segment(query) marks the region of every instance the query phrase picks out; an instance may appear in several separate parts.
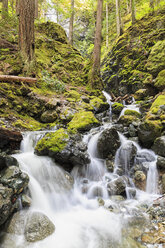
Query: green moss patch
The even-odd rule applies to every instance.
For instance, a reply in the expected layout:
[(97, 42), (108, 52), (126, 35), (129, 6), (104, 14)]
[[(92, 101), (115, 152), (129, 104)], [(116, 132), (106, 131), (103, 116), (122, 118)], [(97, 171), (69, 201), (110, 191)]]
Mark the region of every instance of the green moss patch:
[(124, 105), (120, 103), (116, 102), (112, 105), (112, 109), (113, 113), (118, 114), (121, 112), (124, 107)]
[(127, 109), (126, 111), (125, 109), (124, 115), (134, 116), (138, 118), (142, 117), (140, 116), (142, 115), (138, 112), (134, 110)]
[(154, 86), (160, 90), (161, 90), (165, 89), (165, 69), (160, 72), (159, 73), (156, 79), (156, 81), (154, 85)]
[(43, 153), (44, 151), (48, 151), (48, 150), (56, 153), (59, 152), (61, 152), (65, 147), (66, 146), (69, 139), (69, 135), (68, 135), (66, 130), (62, 128), (55, 132), (49, 133), (44, 136), (37, 144), (35, 148), (35, 149), (38, 153), (42, 152)]
[(161, 105), (165, 105), (165, 95), (159, 95), (153, 103), (150, 109), (151, 110), (154, 108), (159, 108)]
[(68, 130), (72, 132), (79, 131), (86, 131), (91, 130), (89, 129), (95, 126), (98, 126), (99, 125), (99, 121), (97, 120), (92, 112), (88, 111), (89, 112), (83, 111), (80, 112), (75, 114), (72, 120), (71, 119), (71, 123), (70, 121), (68, 125)]

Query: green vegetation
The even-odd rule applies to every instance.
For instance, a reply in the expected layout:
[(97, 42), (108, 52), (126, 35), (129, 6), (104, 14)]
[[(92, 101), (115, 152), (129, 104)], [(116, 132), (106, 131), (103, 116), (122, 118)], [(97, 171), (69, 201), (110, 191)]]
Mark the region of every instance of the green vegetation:
[(127, 115), (134, 116), (138, 118), (142, 117), (140, 116), (142, 115), (138, 112), (137, 111), (128, 109), (129, 110), (125, 110), (124, 115)]
[(46, 134), (39, 142), (38, 142), (36, 147), (35, 148), (39, 153), (42, 152), (42, 154), (45, 149), (45, 151), (49, 150), (57, 153), (62, 151), (66, 145), (69, 138), (69, 135), (68, 135), (66, 130), (62, 128), (54, 132)]
[(76, 113), (71, 121), (71, 123), (70, 121), (68, 125), (68, 129), (70, 132), (83, 131), (87, 131), (92, 127), (97, 126), (99, 125), (99, 121), (97, 120), (92, 112), (80, 111), (82, 112)]

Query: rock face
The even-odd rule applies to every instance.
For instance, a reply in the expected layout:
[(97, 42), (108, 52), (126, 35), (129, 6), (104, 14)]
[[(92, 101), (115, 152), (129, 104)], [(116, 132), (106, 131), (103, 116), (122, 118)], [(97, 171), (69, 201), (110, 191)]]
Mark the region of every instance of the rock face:
[(0, 153), (0, 170), (2, 170), (4, 168), (8, 167), (12, 165), (18, 166), (18, 163), (16, 159), (15, 158), (5, 154), (6, 153)]
[(13, 193), (12, 189), (11, 189), (7, 187), (4, 187), (1, 183), (0, 186), (0, 225), (1, 225), (7, 220), (10, 215), (12, 211), (12, 204), (11, 200), (12, 194)]
[(74, 135), (69, 135), (66, 130), (62, 129), (60, 129), (55, 132), (46, 134), (37, 144), (35, 148), (35, 152), (39, 155), (48, 155), (53, 158), (59, 163), (66, 169), (70, 172), (72, 170), (73, 166), (77, 165), (82, 166), (91, 162), (88, 154), (87, 152), (87, 148), (86, 144), (82, 141), (81, 135), (78, 134)]
[(55, 227), (53, 223), (50, 221), (48, 217), (43, 214), (38, 212), (30, 213), (27, 219), (25, 228), (25, 232), (24, 232), (26, 240), (29, 242), (36, 242), (44, 239), (50, 235), (55, 231)]
[(160, 156), (165, 157), (165, 136), (162, 136), (156, 139), (152, 148), (156, 153), (157, 154)]
[(19, 132), (7, 130), (3, 128), (0, 128), (0, 149), (3, 150), (8, 150), (10, 151), (15, 150), (20, 148), (20, 144), (23, 138), (21, 133)]
[(41, 121), (45, 123), (51, 123), (55, 121), (58, 117), (58, 116), (55, 110), (49, 110), (45, 111), (44, 113), (42, 113), (41, 117)]
[(114, 180), (109, 183), (108, 182), (107, 188), (110, 196), (111, 195), (124, 195), (125, 197), (126, 193), (126, 190), (125, 192), (126, 186), (125, 178), (124, 177), (120, 177)]
[(118, 133), (114, 127), (106, 129), (99, 135), (98, 141), (97, 146), (100, 157), (104, 159), (108, 157), (109, 155), (113, 155), (114, 156), (117, 150), (120, 146), (120, 141)]

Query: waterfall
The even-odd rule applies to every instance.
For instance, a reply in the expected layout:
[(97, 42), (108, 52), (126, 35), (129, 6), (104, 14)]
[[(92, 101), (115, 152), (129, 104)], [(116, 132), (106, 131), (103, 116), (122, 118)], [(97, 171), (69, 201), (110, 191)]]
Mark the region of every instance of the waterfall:
[[(29, 185), (30, 195), (32, 199), (32, 204), (29, 211), (40, 211), (47, 215), (55, 225), (55, 232), (50, 236), (43, 240), (30, 245), (26, 243), (23, 237), (12, 236), (13, 248), (19, 248), (23, 247), (28, 248), (55, 248), (107, 248), (111, 247), (114, 248), (119, 247), (122, 237), (122, 229), (124, 225), (124, 220), (134, 215), (134, 210), (139, 211), (137, 207), (140, 203), (145, 204), (150, 203), (156, 193), (158, 193), (156, 162), (156, 157), (154, 153), (146, 149), (141, 149), (139, 145), (129, 140), (120, 133), (121, 145), (116, 154), (115, 159), (115, 167), (114, 172), (108, 172), (106, 166), (106, 160), (100, 159), (97, 149), (97, 143), (102, 131), (108, 126), (106, 124), (99, 129), (94, 129), (84, 136), (83, 141), (88, 145), (88, 151), (91, 161), (90, 165), (85, 165), (81, 168), (75, 167), (70, 175), (65, 171), (54, 161), (50, 158), (42, 156), (38, 156), (34, 154), (34, 148), (37, 142), (46, 132), (29, 132), (25, 133), (21, 146), (21, 153), (13, 155), (18, 161), (21, 169), (29, 175), (30, 181)], [(122, 169), (122, 173), (126, 187), (126, 191), (127, 199), (123, 200), (121, 204), (117, 204), (114, 198), (110, 196), (107, 187), (108, 184), (120, 178), (118, 169)], [(147, 181), (146, 192), (139, 190), (135, 187), (131, 173), (132, 167), (136, 164), (145, 167), (147, 172)], [(10, 248), (9, 242), (7, 246), (2, 244), (1, 248)], [(103, 202), (105, 207), (99, 205), (100, 200)], [(104, 93), (110, 103), (110, 99), (105, 91)], [(114, 208), (118, 209), (116, 213), (110, 210)], [(136, 197), (131, 196), (136, 191)]]

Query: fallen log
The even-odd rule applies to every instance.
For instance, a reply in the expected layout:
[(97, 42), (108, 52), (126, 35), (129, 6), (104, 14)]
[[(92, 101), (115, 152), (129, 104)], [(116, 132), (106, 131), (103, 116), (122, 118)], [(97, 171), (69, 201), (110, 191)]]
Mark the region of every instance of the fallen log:
[(17, 82), (32, 83), (36, 83), (37, 81), (37, 79), (36, 78), (26, 77), (13, 76), (7, 75), (0, 75), (0, 82)]

